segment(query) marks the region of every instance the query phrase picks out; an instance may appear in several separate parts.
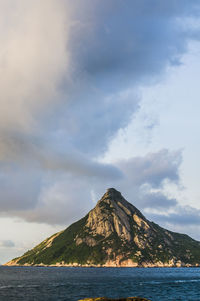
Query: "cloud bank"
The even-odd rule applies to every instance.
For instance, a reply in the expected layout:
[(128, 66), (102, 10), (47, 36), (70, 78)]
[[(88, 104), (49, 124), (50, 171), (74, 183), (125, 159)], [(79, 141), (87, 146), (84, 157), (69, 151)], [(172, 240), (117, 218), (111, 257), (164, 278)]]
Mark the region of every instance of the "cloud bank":
[(0, 0), (0, 40), (2, 47), (0, 53), (0, 84), (1, 92), (0, 103), (1, 107), (0, 114), (0, 208), (3, 215), (18, 216), (30, 221), (65, 224), (87, 212), (91, 207), (92, 199), (100, 197), (107, 187), (113, 186), (124, 192), (128, 198), (141, 208), (171, 208), (177, 205), (177, 200), (168, 197), (164, 191), (165, 182), (179, 183), (179, 169), (182, 159), (180, 151), (161, 150), (142, 157), (134, 157), (128, 160), (123, 159), (112, 164), (104, 164), (100, 161), (112, 140), (121, 128), (125, 128), (137, 113), (140, 105), (140, 87), (158, 82), (165, 74), (166, 69), (171, 65), (180, 65), (181, 57), (187, 50), (188, 43), (193, 39), (199, 39), (199, 29), (190, 21), (199, 17), (200, 2), (182, 0), (162, 2), (154, 0), (147, 1), (141, 0), (132, 1), (110, 0), (60, 1), (18, 0)]

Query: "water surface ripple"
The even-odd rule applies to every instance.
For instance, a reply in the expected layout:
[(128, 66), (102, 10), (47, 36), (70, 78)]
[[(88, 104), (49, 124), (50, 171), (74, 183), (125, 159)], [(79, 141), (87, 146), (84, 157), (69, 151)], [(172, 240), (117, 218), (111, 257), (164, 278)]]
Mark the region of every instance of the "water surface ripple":
[(80, 268), (58, 267), (8, 267), (0, 266), (0, 301), (18, 300), (43, 301), (58, 300), (75, 301), (82, 298), (104, 296), (115, 298), (133, 296), (140, 296), (145, 297), (153, 301), (163, 301), (167, 300), (180, 301), (200, 301), (200, 268)]

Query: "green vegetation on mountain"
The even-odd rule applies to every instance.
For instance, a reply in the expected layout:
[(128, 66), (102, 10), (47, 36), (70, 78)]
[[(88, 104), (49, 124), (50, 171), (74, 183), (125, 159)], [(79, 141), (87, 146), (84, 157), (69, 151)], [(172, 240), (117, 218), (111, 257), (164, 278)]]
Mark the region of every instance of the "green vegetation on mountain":
[(154, 223), (147, 220), (138, 209), (128, 202), (122, 197), (121, 193), (111, 187), (98, 202), (95, 208), (88, 213), (85, 217), (74, 223), (62, 232), (55, 234), (24, 254), (24, 255), (9, 262), (8, 265), (67, 265), (122, 266), (194, 266), (200, 264), (200, 243), (186, 235), (172, 232), (165, 229)]

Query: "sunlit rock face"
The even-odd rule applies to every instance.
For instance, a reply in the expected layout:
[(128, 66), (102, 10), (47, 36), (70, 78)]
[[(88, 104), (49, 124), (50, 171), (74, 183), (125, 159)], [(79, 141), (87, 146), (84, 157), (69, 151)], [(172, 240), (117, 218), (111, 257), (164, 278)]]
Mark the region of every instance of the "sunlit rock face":
[(68, 266), (81, 266), (134, 267), (141, 266), (145, 267), (190, 266), (198, 266), (200, 263), (200, 243), (185, 235), (172, 232), (162, 228), (156, 224), (146, 219), (138, 209), (124, 199), (120, 192), (113, 188), (109, 188), (93, 209), (83, 218), (64, 230), (50, 237), (37, 246), (20, 257), (11, 261), (6, 265), (45, 265)]
[(114, 232), (118, 233), (117, 234), (122, 240), (131, 241), (132, 238), (130, 232), (130, 226), (129, 219), (131, 215), (131, 208), (134, 212), (134, 207), (129, 205), (121, 195), (121, 193), (112, 188), (109, 188), (102, 198), (97, 204), (95, 208), (89, 213), (88, 221), (86, 225), (94, 235), (95, 234), (103, 235), (104, 237), (108, 237)]

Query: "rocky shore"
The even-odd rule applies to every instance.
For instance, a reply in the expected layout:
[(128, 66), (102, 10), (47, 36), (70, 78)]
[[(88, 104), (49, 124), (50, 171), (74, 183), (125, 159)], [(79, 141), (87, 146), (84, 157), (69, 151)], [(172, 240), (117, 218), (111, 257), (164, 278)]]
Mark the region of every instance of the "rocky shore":
[(119, 267), (142, 268), (153, 268), (160, 267), (158, 268), (181, 267), (200, 267), (199, 263), (195, 265), (190, 264), (186, 264), (180, 261), (174, 262), (165, 263), (161, 262), (153, 263), (148, 262), (140, 264), (134, 262), (129, 259), (128, 260), (121, 263), (114, 261), (109, 261), (104, 264), (96, 264), (98, 265), (93, 264), (89, 264), (71, 263), (67, 264), (63, 262), (59, 263), (51, 264), (50, 265), (42, 263), (36, 264), (26, 263), (22, 265), (17, 262), (18, 261), (12, 260), (3, 265), (6, 266), (29, 266), (58, 267), (93, 267), (97, 268), (102, 267)]
[(125, 298), (113, 299), (104, 297), (100, 297), (98, 298), (88, 298), (80, 300), (78, 301), (151, 301), (147, 299), (146, 298), (136, 297), (131, 297)]

